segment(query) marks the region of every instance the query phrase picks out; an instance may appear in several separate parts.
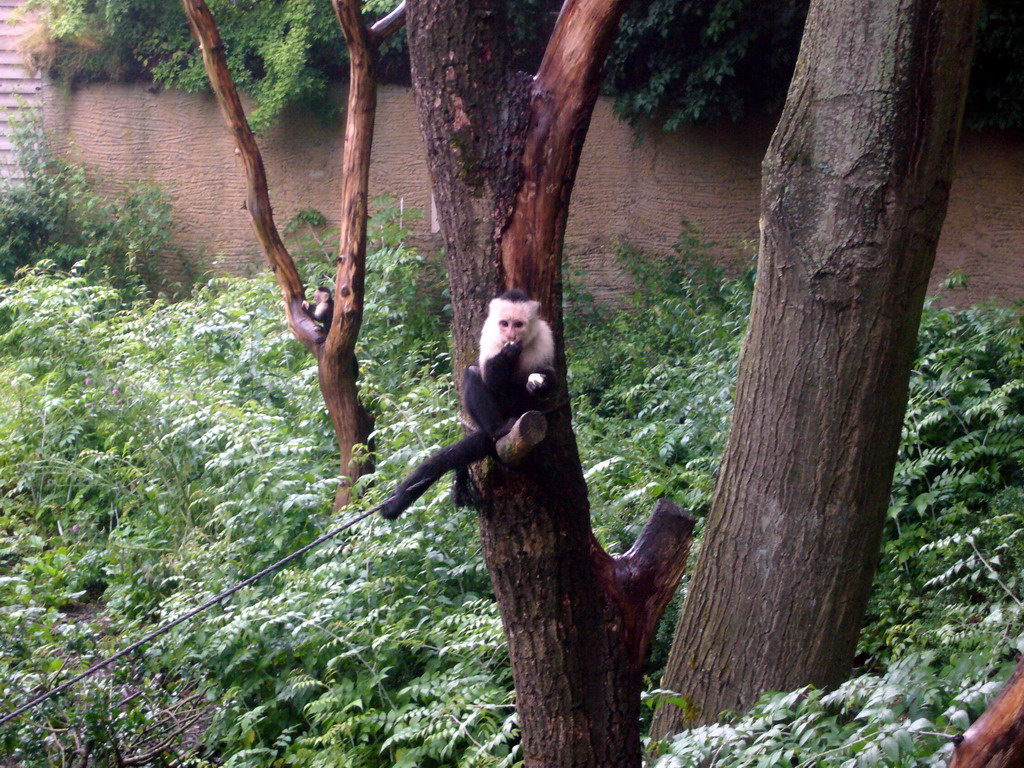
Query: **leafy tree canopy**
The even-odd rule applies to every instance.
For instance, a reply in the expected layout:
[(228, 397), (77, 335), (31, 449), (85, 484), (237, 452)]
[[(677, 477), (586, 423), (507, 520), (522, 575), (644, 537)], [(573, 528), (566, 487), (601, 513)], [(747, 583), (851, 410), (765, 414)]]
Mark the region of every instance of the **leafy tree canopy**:
[[(758, 0), (636, 0), (624, 18), (606, 69), (605, 91), (615, 97), (620, 114), (628, 120), (652, 119), (669, 131), (687, 123), (740, 119), (751, 114), (773, 112), (781, 107), (796, 57), (808, 0), (784, 0), (771, 4), (770, 13)], [(74, 83), (100, 79), (148, 79), (193, 91), (208, 88), (200, 59), (196, 56), (178, 0), (33, 0), (44, 9), (45, 31), (29, 48), (52, 76)], [(346, 57), (342, 36), (327, 0), (286, 0), (246, 1), (210, 0), (237, 82), (256, 102), (253, 124), (263, 128), (287, 105), (297, 103), (329, 116), (337, 107), (328, 97), (328, 83), (346, 76)], [(1018, 0), (987, 0), (982, 18), (967, 113), (969, 127), (1024, 127), (1024, 5)], [(524, 66), (534, 67), (559, 6), (555, 0), (523, 0), (509, 4), (510, 25), (517, 53)], [(382, 79), (399, 83), (409, 75), (403, 37), (388, 44), (382, 64)], [(377, 17), (395, 5), (395, 0), (365, 0), (366, 14)]]

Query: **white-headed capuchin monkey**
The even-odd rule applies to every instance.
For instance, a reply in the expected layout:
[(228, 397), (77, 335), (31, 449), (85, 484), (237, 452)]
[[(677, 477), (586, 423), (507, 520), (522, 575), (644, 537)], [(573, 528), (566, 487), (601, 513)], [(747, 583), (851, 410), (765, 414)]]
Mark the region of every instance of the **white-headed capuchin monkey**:
[(327, 286), (320, 286), (315, 289), (313, 296), (313, 303), (303, 302), (303, 307), (311, 318), (322, 326), (324, 334), (329, 333), (332, 322), (334, 310), (334, 304), (331, 291)]
[(470, 464), (495, 455), (495, 443), (510, 431), (517, 419), (528, 411), (543, 409), (546, 400), (554, 390), (555, 374), (553, 367), (554, 341), (550, 325), (538, 316), (539, 302), (531, 300), (523, 291), (511, 290), (490, 301), (489, 312), (481, 332), (479, 365), (470, 365), (464, 373), (462, 390), (465, 407), (478, 427), (476, 432), (436, 453), (410, 474), (385, 502), (380, 514), (387, 519), (395, 519), (444, 474), (452, 470), (464, 471)]

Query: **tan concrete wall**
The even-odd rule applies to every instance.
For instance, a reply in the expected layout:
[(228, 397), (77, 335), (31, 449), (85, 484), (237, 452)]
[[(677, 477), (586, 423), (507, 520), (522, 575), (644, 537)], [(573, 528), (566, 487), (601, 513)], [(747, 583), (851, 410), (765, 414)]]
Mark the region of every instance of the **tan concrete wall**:
[[(720, 259), (735, 263), (753, 253), (757, 230), (760, 163), (774, 124), (769, 119), (740, 126), (690, 128), (670, 135), (650, 128), (637, 133), (614, 117), (609, 100), (598, 102), (583, 154), (568, 222), (567, 245), (574, 260), (587, 270), (589, 286), (600, 296), (628, 289), (610, 255), (612, 242), (619, 238), (656, 251), (667, 251), (677, 239), (683, 221), (699, 226)], [(222, 270), (245, 271), (263, 263), (241, 206), (245, 195), (243, 173), (215, 104), (211, 96), (109, 84), (91, 86), (70, 94), (48, 93), (46, 115), (48, 127), (66, 140), (71, 153), (104, 176), (111, 187), (132, 180), (157, 182), (177, 198), (174, 217), (178, 244), (186, 251), (207, 253)], [(966, 134), (933, 279), (933, 287), (956, 267), (969, 273), (969, 291), (952, 298), (958, 303), (995, 296), (1010, 300), (1024, 297), (1024, 132)], [(260, 138), (279, 227), (303, 208), (314, 207), (334, 221), (340, 178), (341, 126), (328, 126), (294, 112)], [(415, 233), (420, 244), (441, 246), (431, 229), (429, 180), (410, 91), (386, 86), (381, 91), (371, 171), (371, 195), (388, 193), (426, 212)]]

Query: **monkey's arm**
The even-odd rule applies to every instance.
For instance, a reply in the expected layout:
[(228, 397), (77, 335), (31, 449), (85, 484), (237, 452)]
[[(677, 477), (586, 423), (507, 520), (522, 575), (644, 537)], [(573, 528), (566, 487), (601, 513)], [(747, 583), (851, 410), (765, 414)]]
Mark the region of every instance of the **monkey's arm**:
[(527, 377), (526, 388), (529, 394), (540, 399), (545, 399), (553, 393), (556, 379), (554, 369), (549, 366), (539, 366)]
[(463, 376), (463, 402), (465, 409), (479, 428), (485, 432), (492, 440), (496, 440), (507, 431), (506, 422), (507, 420), (493, 389), (485, 383), (479, 367), (475, 366), (469, 366)]
[(522, 350), (522, 341), (505, 344), (497, 354), (483, 361), (480, 372), (483, 381), (487, 387), (494, 391), (499, 391), (509, 385), (513, 378), (518, 360)]

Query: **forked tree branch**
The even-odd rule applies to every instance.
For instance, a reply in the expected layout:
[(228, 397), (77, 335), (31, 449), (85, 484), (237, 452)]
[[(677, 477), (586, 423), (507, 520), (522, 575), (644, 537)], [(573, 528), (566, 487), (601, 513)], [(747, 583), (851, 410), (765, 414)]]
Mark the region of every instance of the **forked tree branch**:
[(617, 30), (618, 22), (626, 6), (625, 0), (566, 0), (559, 15), (534, 82), (531, 97), (531, 114), (522, 163), (523, 178), (515, 202), (515, 211), (501, 240), (502, 264), (506, 286), (524, 290), (551, 311), (557, 304), (555, 293), (566, 214), (583, 144), (599, 89), (602, 67)]
[(362, 320), (366, 250), (366, 229), (369, 168), (376, 104), (376, 60), (378, 44), (402, 26), (405, 17), (404, 4), (386, 17), (371, 32), (363, 22), (357, 0), (333, 0), (334, 8), (349, 47), (350, 76), (342, 171), (340, 241), (335, 284), (333, 323), (327, 337), (304, 309), (305, 287), (274, 223), (263, 162), (226, 63), (225, 50), (213, 18), (204, 0), (182, 0), (191, 30), (198, 41), (211, 84), (245, 166), (248, 189), (247, 207), (253, 227), (283, 293), (287, 321), (294, 335), (317, 357), (320, 388), (338, 441), (342, 481), (335, 499), (336, 509), (348, 502), (351, 481), (365, 468), (353, 458), (354, 446), (366, 440), (374, 423), (358, 399), (354, 351)]
[(224, 47), (214, 20), (204, 0), (181, 0), (193, 35), (199, 43), (207, 73), (222, 113), (229, 126), (245, 168), (248, 189), (246, 207), (255, 233), (263, 249), (266, 260), (282, 291), (288, 325), (296, 338), (315, 354), (323, 337), (322, 329), (304, 312), (305, 290), (293, 260), (282, 240), (274, 222), (262, 157), (246, 117), (236, 88), (227, 66)]
[(370, 41), (370, 33), (362, 19), (358, 0), (332, 0), (336, 16), (344, 34), (349, 54), (350, 72), (343, 156), (340, 227), (333, 323), (327, 341), (328, 355), (352, 355), (362, 319), (366, 261), (369, 168), (376, 108), (376, 44)]

